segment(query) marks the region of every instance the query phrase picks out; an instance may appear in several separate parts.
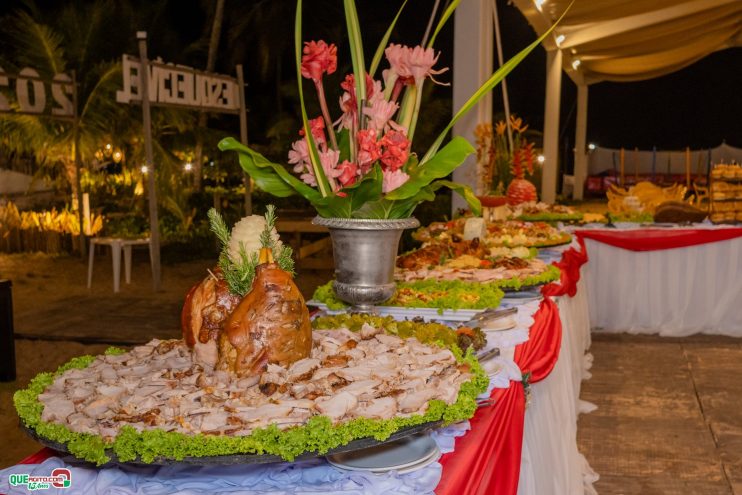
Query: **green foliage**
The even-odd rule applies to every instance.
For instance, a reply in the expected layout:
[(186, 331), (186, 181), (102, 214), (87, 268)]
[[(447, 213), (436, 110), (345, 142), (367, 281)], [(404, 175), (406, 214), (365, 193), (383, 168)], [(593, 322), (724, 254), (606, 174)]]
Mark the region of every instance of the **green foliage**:
[[(241, 244), (239, 254), (240, 258), (237, 262), (229, 256), (229, 245), (231, 233), (223, 218), (213, 207), (208, 213), (211, 229), (219, 241), (222, 247), (219, 257), (218, 265), (229, 288), (230, 292), (244, 297), (251, 289), (259, 259), (258, 253), (247, 253)], [(288, 245), (277, 246), (271, 235), (276, 220), (275, 211), (275, 206), (269, 204), (265, 215), (266, 226), (260, 237), (262, 246), (271, 249), (275, 261), (281, 269), (294, 275), (294, 265), (292, 249)]]
[(538, 222), (578, 222), (583, 219), (583, 214), (578, 212), (572, 213), (560, 213), (542, 212), (544, 213), (528, 214), (524, 214), (516, 218), (521, 221)]
[[(422, 281), (402, 282), (397, 283), (397, 291), (393, 297), (382, 304), (388, 306), (427, 308), (436, 308), (441, 312), (447, 309), (453, 310), (466, 309), (485, 309), (498, 307), (504, 294), (496, 284), (485, 284), (465, 282), (455, 280), (451, 281), (423, 280)], [(311, 299), (326, 304), (328, 308), (334, 310), (343, 309), (347, 307), (345, 303), (337, 298), (332, 288), (332, 280), (316, 289)], [(399, 291), (403, 289), (411, 289), (421, 295), (411, 302), (399, 302)]]
[(237, 454), (273, 454), (289, 461), (306, 452), (317, 452), (321, 454), (356, 439), (370, 437), (382, 441), (401, 428), (440, 420), (447, 424), (470, 418), (476, 410), (476, 397), (486, 390), (489, 379), (470, 350), (464, 355), (455, 343), (455, 333), (444, 325), (402, 322), (370, 316), (346, 315), (341, 317), (318, 318), (313, 324), (314, 328), (330, 328), (326, 325), (344, 325), (356, 332), (365, 321), (383, 324), (390, 333), (402, 336), (415, 336), (422, 342), (449, 348), (459, 362), (468, 364), (473, 375), (471, 380), (462, 384), (456, 402), (450, 406), (439, 400), (430, 401), (426, 413), (384, 420), (360, 418), (336, 424), (324, 416), (313, 416), (305, 425), (281, 430), (274, 425), (254, 430), (250, 435), (238, 437), (184, 434), (156, 429), (148, 429), (138, 433), (133, 427), (125, 426), (113, 441), (106, 441), (98, 435), (73, 432), (63, 425), (41, 421), (44, 406), (37, 398), (56, 378), (68, 369), (88, 367), (95, 359), (92, 355), (75, 358), (53, 373), (41, 373), (34, 378), (26, 389), (17, 391), (14, 396), (14, 403), (22, 423), (44, 438), (65, 444), (76, 457), (101, 465), (109, 461), (111, 453), (115, 453), (120, 462), (137, 460), (148, 463), (158, 458), (181, 460), (186, 457), (214, 456)]
[(523, 287), (531, 287), (559, 280), (560, 278), (561, 272), (559, 268), (553, 265), (548, 265), (547, 269), (539, 275), (524, 277), (514, 277), (509, 279), (493, 282), (496, 285), (501, 288), (505, 288), (517, 290), (521, 289)]

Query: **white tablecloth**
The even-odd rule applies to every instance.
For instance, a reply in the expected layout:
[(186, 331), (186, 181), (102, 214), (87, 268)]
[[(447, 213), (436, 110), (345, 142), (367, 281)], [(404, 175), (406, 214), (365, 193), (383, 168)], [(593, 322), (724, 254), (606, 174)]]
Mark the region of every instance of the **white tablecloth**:
[(589, 260), (586, 266), (587, 293), (589, 300), (591, 326), (598, 331), (639, 333), (678, 337), (699, 333), (728, 335), (738, 337), (742, 336), (742, 238), (688, 247), (654, 251), (638, 252), (622, 249), (589, 239), (586, 243)]
[(593, 410), (592, 406), (579, 400), (581, 381), (588, 378), (591, 358), (586, 352), (590, 345), (590, 333), (587, 300), (584, 280), (579, 281), (577, 295), (573, 299), (567, 296), (556, 298), (562, 324), (562, 339), (559, 359), (548, 377), (531, 386), (531, 399), (526, 411), (520, 476), (518, 490), (518, 495), (555, 495), (596, 494), (591, 484), (599, 479), (577, 448), (576, 438), (578, 413)]

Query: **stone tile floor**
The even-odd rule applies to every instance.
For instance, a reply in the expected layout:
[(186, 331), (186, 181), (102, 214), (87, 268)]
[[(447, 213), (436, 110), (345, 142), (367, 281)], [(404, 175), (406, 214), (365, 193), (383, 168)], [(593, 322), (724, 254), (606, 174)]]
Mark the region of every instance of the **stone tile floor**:
[(592, 349), (594, 360), (591, 379), (583, 383), (582, 399), (595, 403), (599, 409), (589, 414), (580, 416), (578, 427), (578, 445), (600, 478), (595, 487), (601, 495), (637, 494), (646, 495), (672, 494), (705, 495), (742, 494), (742, 383), (738, 378), (742, 365), (742, 340), (715, 336), (698, 336), (679, 339), (648, 336), (594, 334)]

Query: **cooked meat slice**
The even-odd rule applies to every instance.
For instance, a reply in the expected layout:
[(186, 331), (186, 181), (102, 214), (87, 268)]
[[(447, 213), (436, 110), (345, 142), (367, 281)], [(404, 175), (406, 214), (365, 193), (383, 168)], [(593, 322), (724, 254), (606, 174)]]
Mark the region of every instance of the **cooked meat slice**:
[(424, 365), (437, 364), (451, 364), (456, 362), (454, 357), (450, 350), (445, 349), (437, 353), (428, 355), (417, 356), (416, 358), (419, 363)]
[(340, 369), (335, 372), (336, 375), (349, 381), (364, 380), (370, 379), (372, 377), (374, 369), (370, 366), (360, 366), (356, 367), (352, 367), (344, 368)]
[(355, 415), (368, 418), (389, 419), (393, 417), (397, 414), (397, 400), (393, 397), (381, 397), (365, 403), (361, 404), (355, 412)]
[(376, 340), (391, 347), (400, 347), (403, 343), (402, 339), (396, 336), (381, 333), (375, 336)]
[(364, 394), (373, 394), (377, 386), (381, 384), (380, 380), (372, 380), (364, 380), (356, 381), (339, 389), (338, 388), (338, 392), (348, 392), (353, 394), (359, 397)]
[(227, 420), (228, 414), (226, 411), (214, 411), (209, 413), (204, 416), (200, 425), (200, 430), (205, 432), (208, 431), (215, 430), (227, 424)]
[(293, 382), (307, 380), (312, 377), (312, 373), (320, 366), (320, 360), (313, 358), (304, 358), (292, 364), (288, 371), (288, 381)]
[(360, 335), (362, 339), (367, 340), (372, 338), (378, 334), (382, 333), (383, 329), (379, 327), (372, 326), (364, 322), (360, 331)]
[(45, 402), (42, 414), (42, 421), (51, 422), (55, 421), (60, 422), (64, 422), (67, 418), (76, 411), (74, 403), (66, 398), (61, 397), (57, 397)]
[(246, 423), (262, 420), (271, 420), (275, 418), (282, 418), (288, 416), (293, 409), (291, 405), (271, 404), (265, 404), (256, 408), (249, 408), (239, 409), (233, 414)]
[(320, 397), (315, 401), (317, 409), (323, 414), (334, 420), (339, 420), (345, 416), (357, 406), (358, 400), (355, 395), (348, 392), (342, 392), (333, 396), (327, 397)]
[(398, 404), (400, 412), (421, 412), (427, 409), (427, 402), (434, 396), (435, 391), (425, 388), (421, 390), (405, 392), (398, 397)]
[(94, 400), (84, 407), (82, 411), (88, 416), (92, 418), (96, 418), (102, 415), (106, 410), (112, 409), (116, 407), (118, 403), (114, 397), (104, 396), (100, 396)]

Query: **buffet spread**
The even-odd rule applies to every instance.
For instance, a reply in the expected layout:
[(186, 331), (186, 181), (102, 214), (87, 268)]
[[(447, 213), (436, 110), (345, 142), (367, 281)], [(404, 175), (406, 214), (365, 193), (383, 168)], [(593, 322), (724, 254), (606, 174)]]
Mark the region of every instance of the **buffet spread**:
[[(218, 266), (188, 292), (182, 312), (182, 340), (152, 341), (125, 353), (113, 349), (104, 356), (79, 358), (62, 367), (55, 375), (40, 374), (27, 389), (16, 394), (16, 406), (23, 423), (42, 439), (60, 443), (76, 457), (101, 465), (111, 460), (149, 463), (203, 456), (239, 454), (271, 454), (290, 460), (309, 451), (320, 455), (356, 439), (371, 437), (381, 442), (400, 429), (425, 423), (461, 421), (476, 411), (476, 396), (486, 389), (487, 379), (472, 351), (484, 343), (473, 329), (463, 334), (436, 323), (403, 322), (366, 315), (327, 316), (310, 321), (308, 309), (292, 278), (290, 248), (281, 244), (274, 227), (275, 217), (272, 206), (262, 222), (259, 216), (246, 219), (230, 233), (217, 213), (210, 211), (211, 226), (224, 245)], [(459, 345), (473, 349), (465, 353)]]

